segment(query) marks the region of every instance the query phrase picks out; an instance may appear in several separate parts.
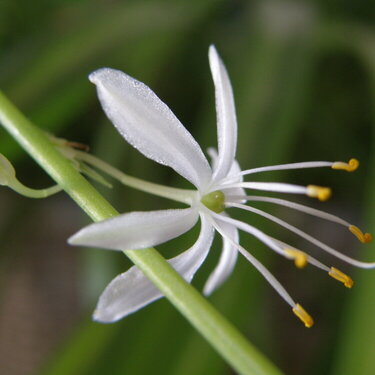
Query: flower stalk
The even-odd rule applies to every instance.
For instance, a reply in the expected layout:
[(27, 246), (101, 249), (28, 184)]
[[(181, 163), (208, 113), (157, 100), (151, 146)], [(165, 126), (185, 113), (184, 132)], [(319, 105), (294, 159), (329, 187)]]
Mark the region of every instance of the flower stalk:
[[(279, 370), (251, 345), (237, 329), (228, 321), (204, 298), (173, 269), (155, 249), (149, 248), (141, 251), (133, 250), (124, 250), (124, 254), (128, 256), (163, 293), (170, 301), (186, 318), (228, 362), (239, 374), (262, 374), (273, 375), (280, 374)], [(0, 123), (55, 181), (94, 221), (104, 220), (118, 215), (117, 211), (88, 183), (72, 165), (55, 147), (47, 135), (37, 128), (0, 92)]]

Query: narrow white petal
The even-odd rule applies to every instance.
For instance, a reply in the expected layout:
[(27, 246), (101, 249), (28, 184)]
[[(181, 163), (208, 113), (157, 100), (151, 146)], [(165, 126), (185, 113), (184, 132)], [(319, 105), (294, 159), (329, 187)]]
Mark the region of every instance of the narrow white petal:
[(214, 46), (212, 44), (209, 49), (209, 59), (211, 71), (215, 87), (215, 92), (217, 119), (218, 147), (219, 155), (217, 165), (214, 172), (214, 180), (218, 180), (226, 176), (230, 170), (235, 157), (237, 142), (237, 122), (233, 94), (231, 84), (225, 67)]
[[(237, 183), (243, 181), (243, 177), (244, 176), (240, 175), (241, 169), (238, 161), (234, 159), (231, 166), (230, 170), (227, 176), (231, 179), (231, 183)], [(225, 196), (229, 195), (232, 196), (246, 196), (245, 190), (242, 188), (233, 188), (225, 190)], [(218, 161), (218, 156), (217, 151), (213, 148), (208, 148), (208, 153), (211, 158), (211, 165), (215, 171)], [(211, 190), (221, 190), (221, 183), (217, 183), (211, 186)], [(245, 201), (243, 199), (239, 198), (240, 202), (244, 203)], [(231, 176), (235, 176), (232, 179)]]
[(197, 221), (199, 216), (198, 211), (194, 208), (188, 208), (184, 209), (175, 209), (145, 212), (134, 212), (128, 213), (106, 220), (92, 224), (82, 229), (73, 236), (69, 238), (68, 242), (73, 245), (79, 245), (96, 247), (114, 250), (139, 249), (155, 246), (174, 238), (186, 232), (194, 226)]
[[(232, 182), (239, 182), (239, 183), (243, 181), (243, 177), (242, 176), (238, 176), (238, 173), (241, 169), (239, 163), (235, 160), (234, 159), (229, 173), (228, 176), (237, 176), (235, 181)], [(229, 194), (231, 195), (246, 196), (246, 191), (242, 188), (233, 188), (225, 191), (225, 195)], [(218, 191), (222, 188), (218, 187)], [(241, 202), (246, 202), (241, 199)]]
[[(221, 255), (218, 263), (216, 267), (209, 277), (204, 287), (203, 291), (205, 295), (209, 295), (221, 285), (225, 282), (232, 272), (236, 263), (238, 253), (237, 249), (228, 239), (223, 237), (223, 246)], [(239, 235), (238, 231), (236, 227), (227, 223), (222, 223), (221, 225), (223, 229), (226, 233), (231, 239), (234, 243), (238, 243), (239, 239)]]
[[(94, 313), (94, 319), (103, 322), (114, 322), (140, 309), (150, 303), (162, 297), (162, 293), (154, 285), (137, 267), (133, 266), (130, 270), (117, 276), (106, 288), (99, 299), (97, 307)], [(197, 241), (192, 247), (168, 262), (184, 277), (186, 281), (190, 282), (192, 278), (206, 257), (211, 245), (213, 237), (213, 228), (203, 216), (202, 221), (201, 231)]]
[(104, 110), (117, 129), (124, 138), (147, 157), (157, 162), (171, 167), (199, 188), (204, 188), (211, 178), (211, 169), (200, 147), (191, 135), (180, 122), (164, 102), (160, 100), (149, 87), (120, 71), (108, 68), (102, 68), (90, 74), (89, 80), (97, 85), (98, 95)]
[(189, 282), (191, 281), (194, 275), (199, 268), (202, 264), (207, 256), (211, 246), (213, 239), (214, 233), (214, 229), (207, 219), (205, 215), (201, 215), (201, 230), (200, 235), (197, 241), (192, 247), (181, 254), (169, 260), (170, 264)]

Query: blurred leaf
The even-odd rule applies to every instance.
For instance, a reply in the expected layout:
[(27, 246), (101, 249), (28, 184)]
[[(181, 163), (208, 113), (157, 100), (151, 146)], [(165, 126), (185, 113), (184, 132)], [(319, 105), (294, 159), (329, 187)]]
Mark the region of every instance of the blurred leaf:
[[(341, 330), (338, 334), (338, 343), (335, 360), (332, 373), (337, 375), (354, 373), (360, 375), (367, 375), (375, 372), (375, 360), (373, 349), (375, 346), (375, 301), (373, 297), (373, 290), (375, 290), (375, 274), (374, 270), (356, 270), (356, 284), (353, 294), (346, 304), (346, 308), (340, 323)], [(374, 137), (375, 113), (374, 109), (375, 101), (375, 33), (371, 33), (365, 29), (355, 29), (356, 42), (352, 39), (345, 45), (357, 53), (363, 60), (364, 66), (368, 69), (371, 86), (372, 120), (371, 152), (366, 163), (369, 169), (366, 180), (365, 216), (367, 217), (366, 227), (371, 233), (375, 233), (375, 176), (373, 166), (375, 165), (374, 144)], [(369, 244), (372, 249), (362, 250), (366, 255), (365, 259), (374, 260), (373, 251), (373, 244)]]
[(76, 333), (68, 340), (61, 351), (59, 351), (55, 359), (48, 364), (47, 363), (46, 369), (42, 370), (41, 374), (66, 375), (81, 375), (89, 372), (93, 364), (93, 360), (98, 357), (108, 345), (117, 332), (117, 327), (114, 325), (101, 325), (93, 322), (89, 322), (78, 329)]

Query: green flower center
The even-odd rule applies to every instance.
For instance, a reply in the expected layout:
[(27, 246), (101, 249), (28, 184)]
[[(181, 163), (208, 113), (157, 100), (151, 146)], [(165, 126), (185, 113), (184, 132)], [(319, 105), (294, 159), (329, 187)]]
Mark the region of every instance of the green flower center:
[(219, 213), (223, 212), (225, 209), (225, 196), (223, 192), (221, 191), (214, 191), (202, 197), (201, 202), (208, 208), (212, 211)]

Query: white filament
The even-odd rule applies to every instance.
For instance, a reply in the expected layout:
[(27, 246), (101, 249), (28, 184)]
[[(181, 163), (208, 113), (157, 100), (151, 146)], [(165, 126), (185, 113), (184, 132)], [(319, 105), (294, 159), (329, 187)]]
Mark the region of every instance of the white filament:
[(260, 231), (255, 228), (234, 219), (217, 214), (212, 214), (210, 218), (212, 224), (221, 236), (226, 239), (233, 244), (244, 257), (255, 267), (270, 284), (283, 299), (292, 307), (294, 307), (295, 303), (292, 298), (289, 294), (276, 278), (271, 274), (269, 270), (262, 265), (258, 260), (247, 251), (239, 244), (234, 242), (222, 229), (216, 220), (213, 219), (214, 216), (218, 221), (223, 221), (231, 224), (235, 226), (239, 229), (247, 232), (253, 235), (269, 246), (274, 248), (276, 245), (270, 238)]
[[(313, 257), (307, 254), (306, 253), (308, 263), (321, 269), (328, 272), (330, 271), (330, 268), (325, 265)], [(282, 247), (295, 250), (298, 251), (302, 251), (298, 249), (297, 249), (290, 245), (282, 241), (273, 238), (276, 242), (282, 246)], [(284, 253), (284, 255), (287, 259), (289, 257)]]
[(268, 202), (294, 209), (298, 211), (306, 213), (310, 215), (314, 216), (349, 227), (352, 224), (336, 216), (326, 212), (319, 210), (300, 204), (286, 200), (277, 198), (266, 197), (260, 196), (227, 196), (227, 199), (238, 199), (250, 201)]
[(328, 167), (332, 167), (333, 162), (323, 161), (314, 161), (310, 162), (293, 163), (277, 165), (269, 166), (254, 168), (242, 171), (235, 176), (231, 176), (227, 179), (223, 179), (222, 182), (228, 182), (235, 178), (242, 176), (263, 172), (273, 171), (280, 170), (303, 169), (311, 168)]
[(280, 219), (261, 210), (252, 207), (237, 203), (233, 202), (226, 202), (227, 207), (235, 207), (249, 211), (255, 213), (268, 219), (280, 225), (303, 238), (312, 243), (323, 250), (352, 265), (357, 267), (366, 269), (375, 268), (375, 262), (362, 262), (345, 255), (325, 244), (306, 233), (290, 224)]
[(307, 194), (307, 187), (298, 185), (284, 183), (268, 182), (239, 182), (237, 183), (229, 184), (225, 184), (220, 186), (220, 190), (230, 189), (235, 188), (241, 188), (259, 190), (275, 192), (284, 193), (303, 194)]

